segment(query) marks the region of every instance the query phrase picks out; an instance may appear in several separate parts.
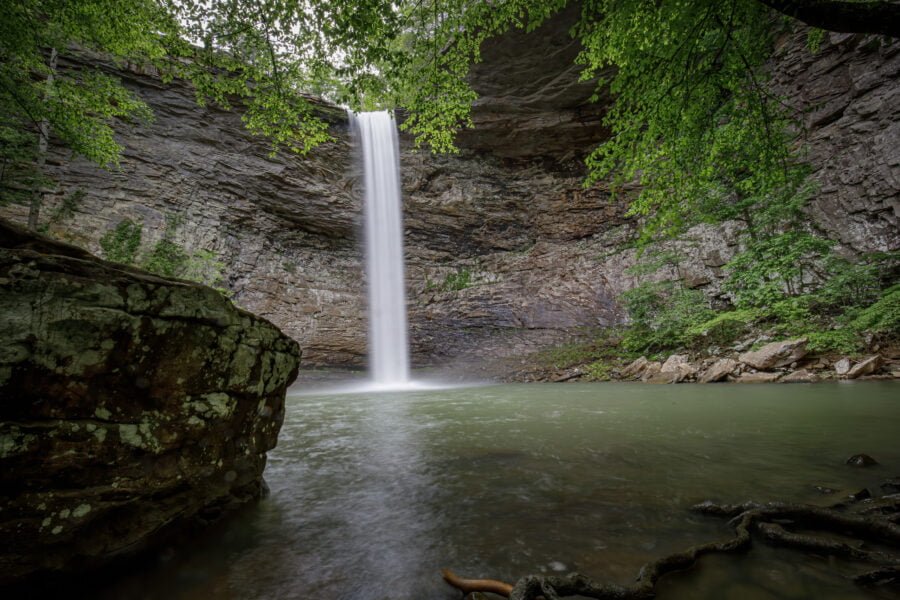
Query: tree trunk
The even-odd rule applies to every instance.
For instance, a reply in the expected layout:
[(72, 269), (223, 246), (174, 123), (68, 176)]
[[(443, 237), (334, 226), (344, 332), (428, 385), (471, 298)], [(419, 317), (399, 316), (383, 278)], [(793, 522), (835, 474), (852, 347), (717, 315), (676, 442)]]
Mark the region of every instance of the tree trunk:
[[(43, 175), (49, 143), (50, 128), (49, 119), (45, 116), (41, 121), (39, 128), (38, 151), (36, 167), (39, 177)], [(39, 184), (33, 194), (28, 216), (28, 229), (32, 231), (36, 230), (38, 226), (40, 213), (44, 198), (43, 186)], [(45, 102), (49, 99), (56, 72), (58, 54), (56, 48), (52, 48), (50, 53), (49, 70), (46, 81), (45, 96)]]

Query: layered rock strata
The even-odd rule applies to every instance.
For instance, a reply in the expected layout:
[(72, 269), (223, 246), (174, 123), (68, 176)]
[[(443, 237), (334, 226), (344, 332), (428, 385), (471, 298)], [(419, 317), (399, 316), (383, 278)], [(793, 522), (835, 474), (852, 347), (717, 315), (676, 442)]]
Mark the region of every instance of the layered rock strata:
[(267, 450), (273, 448), (283, 419), (285, 389), (296, 376), (300, 354), (297, 344), (264, 319), (239, 310), (214, 290), (197, 284), (163, 279), (100, 260), (75, 247), (31, 235), (0, 220), (0, 530), (0, 585), (42, 572), (94, 565), (141, 548), (157, 533), (197, 515), (208, 516), (260, 495)]

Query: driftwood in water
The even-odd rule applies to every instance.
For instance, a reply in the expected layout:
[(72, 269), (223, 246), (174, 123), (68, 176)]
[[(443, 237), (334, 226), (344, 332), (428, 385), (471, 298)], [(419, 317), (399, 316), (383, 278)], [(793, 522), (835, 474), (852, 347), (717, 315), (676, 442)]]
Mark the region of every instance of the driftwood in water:
[[(515, 600), (536, 600), (541, 597), (550, 600), (576, 595), (599, 600), (641, 600), (653, 597), (656, 584), (663, 575), (692, 567), (700, 557), (707, 554), (741, 552), (750, 549), (752, 533), (767, 544), (842, 557), (851, 560), (878, 565), (875, 569), (854, 578), (855, 582), (863, 586), (900, 581), (900, 525), (900, 493), (848, 506), (842, 503), (829, 508), (806, 505), (783, 503), (720, 505), (707, 502), (692, 507), (692, 511), (711, 516), (730, 518), (736, 534), (731, 539), (694, 546), (646, 564), (641, 570), (634, 585), (626, 586), (598, 583), (576, 572), (567, 576), (525, 576), (513, 584), (491, 579), (463, 579), (445, 568), (442, 573), (446, 582), (466, 593), (491, 592)], [(868, 549), (832, 538), (788, 531), (787, 524), (809, 530), (846, 534), (863, 543), (874, 543), (891, 548), (883, 551)]]

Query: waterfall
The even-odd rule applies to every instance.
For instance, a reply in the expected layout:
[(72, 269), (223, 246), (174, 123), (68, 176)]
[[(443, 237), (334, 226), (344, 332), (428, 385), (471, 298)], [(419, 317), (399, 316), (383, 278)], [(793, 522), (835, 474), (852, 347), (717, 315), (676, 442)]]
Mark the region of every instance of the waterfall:
[(396, 126), (392, 115), (386, 111), (351, 114), (351, 120), (361, 145), (364, 173), (365, 228), (369, 313), (369, 368), (373, 381), (380, 385), (396, 385), (409, 383), (409, 351), (408, 347), (403, 242), (402, 209), (399, 164), (399, 147)]

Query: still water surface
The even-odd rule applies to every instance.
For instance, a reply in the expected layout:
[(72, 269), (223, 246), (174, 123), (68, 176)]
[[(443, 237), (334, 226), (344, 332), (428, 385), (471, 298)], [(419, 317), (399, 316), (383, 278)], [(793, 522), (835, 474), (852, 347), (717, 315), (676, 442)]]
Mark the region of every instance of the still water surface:
[[(874, 492), (884, 478), (900, 475), (900, 384), (872, 382), (806, 385), (729, 385), (553, 384), (505, 385), (397, 393), (289, 396), (286, 422), (265, 474), (272, 495), (208, 535), (112, 585), (97, 597), (223, 599), (458, 599), (460, 595), (440, 580), (438, 568), (448, 566), (463, 575), (514, 580), (527, 573), (577, 570), (601, 580), (629, 584), (644, 562), (697, 543), (728, 537), (731, 531), (722, 521), (690, 514), (688, 506), (706, 499), (723, 502), (779, 500), (826, 504), (836, 500), (815, 490), (818, 484), (848, 493), (867, 486)], [(884, 598), (887, 592), (865, 593), (845, 579), (859, 569), (822, 558), (755, 545), (749, 556), (704, 558), (699, 569), (665, 579), (659, 599), (807, 599)], [(844, 466), (844, 459), (859, 451), (873, 455), (881, 464), (868, 470)]]

